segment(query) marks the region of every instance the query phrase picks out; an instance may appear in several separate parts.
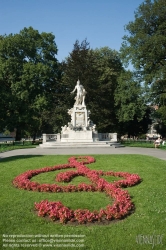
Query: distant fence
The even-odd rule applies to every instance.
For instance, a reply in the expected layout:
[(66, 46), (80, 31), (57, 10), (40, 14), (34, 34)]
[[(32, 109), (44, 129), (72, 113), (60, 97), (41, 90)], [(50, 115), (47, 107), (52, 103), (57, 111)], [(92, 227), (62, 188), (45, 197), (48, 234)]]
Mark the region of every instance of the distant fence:
[(8, 141), (12, 142), (16, 139), (12, 137), (0, 137), (0, 143), (3, 142), (10, 142)]
[(0, 139), (0, 147), (2, 148), (10, 146), (22, 146), (26, 145), (25, 146), (34, 145), (38, 145), (43, 142), (41, 141), (32, 141), (34, 140), (28, 141), (24, 140), (18, 141), (1, 141)]

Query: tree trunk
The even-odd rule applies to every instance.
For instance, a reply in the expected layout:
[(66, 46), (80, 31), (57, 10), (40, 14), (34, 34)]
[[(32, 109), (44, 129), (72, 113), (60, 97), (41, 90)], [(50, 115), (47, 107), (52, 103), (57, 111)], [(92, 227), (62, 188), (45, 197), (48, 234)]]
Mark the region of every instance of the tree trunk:
[(21, 140), (21, 130), (22, 129), (18, 128), (16, 130), (16, 139), (14, 140), (19, 141)]
[(34, 132), (33, 137), (33, 141), (35, 141), (36, 137), (36, 132)]

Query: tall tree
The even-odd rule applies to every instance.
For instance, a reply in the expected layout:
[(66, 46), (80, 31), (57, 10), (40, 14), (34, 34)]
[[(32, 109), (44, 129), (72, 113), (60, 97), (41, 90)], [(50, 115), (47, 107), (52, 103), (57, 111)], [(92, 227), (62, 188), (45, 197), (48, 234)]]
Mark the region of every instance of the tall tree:
[[(121, 63), (117, 52), (112, 50), (107, 47), (102, 48), (94, 50), (90, 49), (89, 44), (86, 39), (80, 44), (79, 41), (75, 42), (73, 51), (71, 52), (69, 56), (64, 63), (64, 69), (63, 82), (68, 90), (68, 94), (74, 87), (78, 78), (84, 86), (87, 93), (85, 101), (88, 109), (92, 112), (90, 117), (97, 126), (99, 132), (104, 132), (115, 131), (116, 123), (116, 118), (114, 110), (114, 92), (116, 87), (117, 81), (117, 77), (122, 68), (122, 64)], [(73, 104), (73, 96), (70, 96), (70, 100), (68, 97), (70, 108)]]
[(99, 131), (104, 132), (116, 132), (117, 130), (117, 123), (118, 121), (116, 117), (115, 101), (114, 98), (116, 88), (118, 84), (117, 80), (119, 75), (122, 70), (122, 64), (120, 60), (118, 52), (107, 47), (104, 47), (99, 49), (95, 49), (93, 53), (94, 54), (95, 62), (94, 67), (96, 74), (96, 85), (94, 89), (94, 98), (93, 102), (91, 102), (93, 114), (94, 119), (98, 125)]
[(115, 104), (117, 111), (117, 116), (119, 123), (118, 130), (120, 134), (124, 134), (128, 133), (128, 136), (138, 136), (138, 135), (146, 133), (146, 132), (148, 128), (148, 124), (151, 122), (150, 117), (150, 109), (147, 105), (143, 86), (142, 86), (137, 77), (134, 73), (129, 70), (127, 71), (124, 70), (120, 75), (118, 79), (118, 85), (115, 92)]
[(166, 0), (145, 0), (137, 9), (135, 13), (135, 19), (133, 22), (129, 22), (126, 26), (126, 30), (129, 34), (123, 37), (123, 41), (121, 49), (121, 56), (124, 62), (131, 62), (134, 66), (138, 73), (142, 78), (142, 82), (146, 84), (150, 87), (151, 91), (151, 105), (155, 104), (159, 106), (158, 115), (160, 115), (159, 121), (162, 122), (162, 126), (166, 123), (165, 116), (161, 115), (166, 108), (164, 99), (166, 98), (166, 37)]
[[(68, 91), (67, 95), (72, 91), (78, 79), (79, 79), (86, 89), (87, 90), (89, 83), (94, 83), (93, 78), (95, 78), (94, 70), (92, 66), (93, 66), (94, 62), (94, 58), (91, 50), (89, 44), (85, 38), (80, 44), (78, 40), (74, 43), (74, 46), (72, 51), (70, 54), (62, 64), (62, 68), (63, 73), (62, 80), (63, 84)], [(66, 99), (68, 99), (68, 105), (73, 105), (73, 95)], [(86, 92), (88, 92), (86, 98), (87, 100), (89, 97), (89, 91)]]
[(121, 55), (124, 61), (127, 62), (131, 61), (135, 68), (142, 73), (143, 78), (146, 83), (151, 84), (155, 82), (160, 79), (165, 81), (166, 67), (166, 18), (165, 20), (166, 12), (166, 0), (155, 0), (153, 1), (149, 0), (145, 0), (138, 8), (135, 13), (135, 20), (129, 23), (125, 28), (129, 33), (129, 35), (124, 36), (122, 45), (121, 50)]
[[(94, 98), (93, 92), (96, 86), (96, 73), (94, 69), (94, 58), (92, 50), (91, 51), (89, 43), (86, 38), (85, 40), (84, 40), (80, 43), (77, 39), (74, 44), (72, 52), (69, 55), (62, 64), (62, 83), (64, 87), (66, 90), (66, 94), (64, 97), (66, 105), (66, 111), (73, 106), (74, 102), (74, 96), (69, 94), (74, 88), (78, 79), (78, 77), (81, 83), (84, 87), (86, 91), (87, 92), (85, 101), (88, 108), (91, 110), (91, 106), (89, 104), (90, 100)], [(69, 121), (70, 117), (66, 115), (66, 123)]]
[(31, 27), (22, 29), (19, 34), (13, 34), (1, 36), (0, 41), (0, 82), (2, 91), (0, 95), (4, 95), (4, 99), (2, 96), (0, 111), (1, 115), (1, 124), (0, 122), (1, 130), (4, 126), (10, 129), (17, 128), (17, 139), (20, 139), (21, 135), (21, 131), (28, 131), (35, 136), (38, 131), (42, 129), (43, 119), (42, 113), (51, 106), (53, 102), (56, 102), (56, 96), (59, 78), (58, 63), (55, 56), (57, 53), (57, 47), (54, 40), (56, 38), (50, 33), (41, 32), (41, 34), (36, 30)]

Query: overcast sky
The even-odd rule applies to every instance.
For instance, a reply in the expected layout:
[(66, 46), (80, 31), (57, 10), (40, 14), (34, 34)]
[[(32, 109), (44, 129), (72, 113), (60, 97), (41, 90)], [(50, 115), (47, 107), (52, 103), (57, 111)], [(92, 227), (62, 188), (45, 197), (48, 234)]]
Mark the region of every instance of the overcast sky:
[(134, 12), (144, 0), (0, 0), (0, 33), (1, 35), (13, 33), (13, 34), (18, 33), (25, 27), (31, 26), (41, 32), (50, 32), (55, 35), (55, 39), (58, 49), (58, 53), (57, 57), (59, 61), (61, 61), (66, 58), (73, 49), (73, 45), (77, 38), (81, 43), (86, 37), (92, 49), (107, 46), (118, 51), (122, 42), (122, 37), (126, 34), (123, 27), (130, 21), (134, 21)]

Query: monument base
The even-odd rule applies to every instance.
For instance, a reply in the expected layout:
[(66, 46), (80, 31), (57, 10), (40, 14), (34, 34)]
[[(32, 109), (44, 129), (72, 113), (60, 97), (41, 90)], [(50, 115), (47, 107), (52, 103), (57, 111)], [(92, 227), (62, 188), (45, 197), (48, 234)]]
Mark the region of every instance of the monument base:
[(91, 131), (77, 131), (69, 130), (71, 131), (66, 131), (65, 134), (61, 134), (61, 142), (81, 142), (79, 143), (84, 142), (92, 142), (94, 141), (92, 136), (93, 132)]

